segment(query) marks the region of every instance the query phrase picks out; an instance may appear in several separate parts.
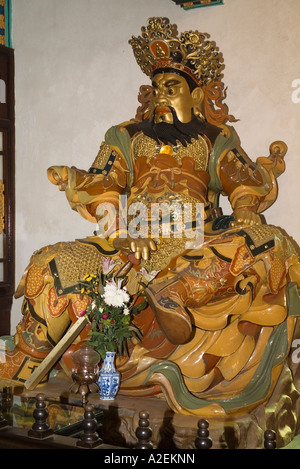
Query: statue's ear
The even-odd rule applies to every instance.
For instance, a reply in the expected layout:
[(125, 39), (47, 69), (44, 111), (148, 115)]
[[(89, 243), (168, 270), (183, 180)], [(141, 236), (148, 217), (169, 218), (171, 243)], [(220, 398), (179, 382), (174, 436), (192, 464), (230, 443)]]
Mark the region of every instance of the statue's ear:
[(204, 93), (202, 88), (200, 87), (198, 87), (194, 89), (191, 94), (192, 98), (194, 104), (193, 105), (195, 115), (198, 113), (196, 112), (201, 112), (202, 107), (202, 103), (204, 99)]

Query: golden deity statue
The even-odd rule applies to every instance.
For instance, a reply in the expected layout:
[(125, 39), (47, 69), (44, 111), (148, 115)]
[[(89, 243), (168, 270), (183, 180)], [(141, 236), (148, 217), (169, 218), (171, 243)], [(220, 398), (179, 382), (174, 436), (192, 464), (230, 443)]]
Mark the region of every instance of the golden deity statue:
[[(224, 103), (223, 56), (208, 34), (195, 31), (177, 32), (177, 27), (164, 18), (150, 18), (139, 36), (130, 40), (137, 63), (153, 83), (140, 89), (140, 105), (136, 118), (110, 128), (89, 171), (63, 166), (52, 166), (48, 171), (48, 179), (64, 192), (72, 209), (91, 222), (105, 225), (105, 237), (99, 234), (72, 242), (61, 242), (44, 248), (34, 253), (17, 289), (16, 297), (24, 296), (22, 320), (18, 326), (13, 344), (6, 351), (6, 361), (0, 365), (0, 377), (22, 385), (87, 306), (89, 298), (79, 293), (84, 275), (99, 271), (104, 255), (124, 265), (131, 259), (128, 288), (133, 295), (137, 290), (139, 270), (160, 271), (146, 292), (149, 306), (135, 318), (144, 338), (131, 344), (129, 357), (118, 357), (117, 365), (121, 375), (120, 394), (131, 396), (157, 396), (164, 399), (175, 412), (188, 415), (213, 416), (240, 415), (268, 402), (285, 372), (300, 309), (298, 290), (300, 283), (299, 256), (289, 237), (279, 228), (266, 224), (261, 214), (275, 202), (278, 193), (277, 178), (285, 169), (286, 144), (278, 141), (270, 145), (270, 155), (252, 161), (244, 151), (232, 125), (235, 120)], [(145, 230), (137, 238), (128, 228), (136, 215), (127, 208), (140, 205), (147, 209), (142, 219)], [(70, 369), (72, 352), (80, 346), (77, 340), (61, 358), (60, 365), (66, 371)], [(159, 204), (168, 215), (170, 232), (164, 237), (164, 212), (157, 218), (150, 210)], [(227, 196), (232, 208), (232, 214), (223, 215), (218, 203), (221, 194)], [(189, 207), (182, 234), (176, 231), (182, 207)], [(86, 340), (85, 329), (80, 338)]]

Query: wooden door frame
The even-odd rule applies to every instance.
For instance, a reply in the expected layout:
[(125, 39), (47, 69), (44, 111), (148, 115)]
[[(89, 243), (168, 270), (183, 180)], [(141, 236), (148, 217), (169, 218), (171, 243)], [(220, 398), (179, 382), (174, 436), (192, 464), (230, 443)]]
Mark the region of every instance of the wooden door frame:
[(5, 117), (0, 117), (0, 127), (4, 132), (5, 137), (3, 142), (4, 150), (8, 158), (4, 158), (3, 176), (5, 205), (4, 219), (5, 229), (5, 250), (4, 254), (5, 258), (4, 267), (4, 282), (0, 282), (0, 336), (10, 334), (11, 313), (11, 309), (15, 287), (15, 102), (14, 79), (14, 50), (5, 46), (0, 46), (0, 55), (4, 54), (7, 58), (6, 102), (7, 104), (7, 112)]

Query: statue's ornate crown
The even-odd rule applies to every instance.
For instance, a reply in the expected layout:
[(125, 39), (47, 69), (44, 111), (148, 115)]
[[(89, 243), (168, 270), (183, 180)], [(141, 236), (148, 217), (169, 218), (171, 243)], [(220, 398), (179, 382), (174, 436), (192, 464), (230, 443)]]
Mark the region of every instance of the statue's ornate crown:
[(206, 33), (201, 33), (197, 31), (187, 31), (178, 35), (177, 29), (177, 25), (171, 25), (168, 18), (154, 17), (148, 19), (147, 25), (141, 28), (142, 35), (137, 37), (133, 37), (129, 42), (132, 47), (137, 62), (143, 72), (151, 78), (157, 69), (169, 69), (176, 71), (186, 73), (195, 81), (197, 85), (206, 85), (213, 81), (217, 81), (221, 79), (224, 67), (222, 54), (221, 54), (213, 41), (207, 40), (210, 36)]

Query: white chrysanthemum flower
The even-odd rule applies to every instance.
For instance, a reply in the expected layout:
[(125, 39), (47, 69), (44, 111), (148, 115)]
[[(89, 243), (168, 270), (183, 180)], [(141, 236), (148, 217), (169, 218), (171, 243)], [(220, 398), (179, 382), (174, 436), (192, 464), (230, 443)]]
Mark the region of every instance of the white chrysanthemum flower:
[(125, 315), (129, 315), (130, 313), (129, 309), (126, 307), (125, 307), (123, 311), (124, 316)]
[(121, 288), (120, 285), (122, 281), (118, 281), (118, 285), (114, 280), (112, 280), (104, 287), (104, 291), (103, 298), (106, 304), (111, 306), (120, 307), (124, 305), (129, 302), (130, 298), (130, 297), (124, 288)]

